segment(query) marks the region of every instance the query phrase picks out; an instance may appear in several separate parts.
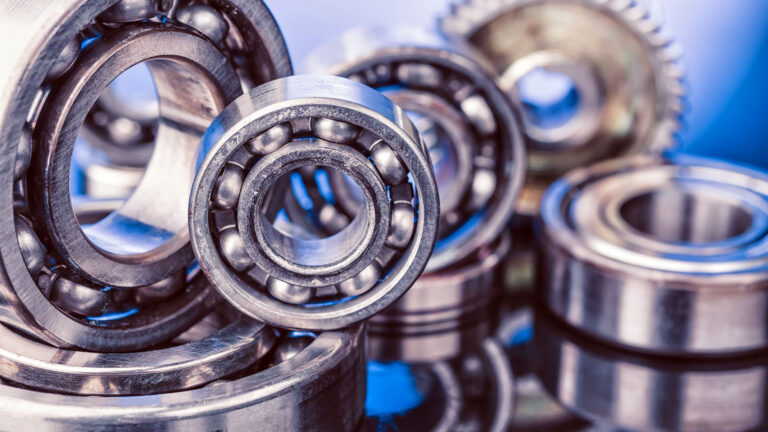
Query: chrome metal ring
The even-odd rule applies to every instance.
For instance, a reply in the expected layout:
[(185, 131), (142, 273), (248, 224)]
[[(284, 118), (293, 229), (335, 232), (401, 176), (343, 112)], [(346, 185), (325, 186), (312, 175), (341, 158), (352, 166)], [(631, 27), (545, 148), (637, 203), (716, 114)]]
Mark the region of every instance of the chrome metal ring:
[[(405, 28), (375, 28), (349, 32), (339, 39), (319, 49), (307, 58), (305, 69), (348, 77), (379, 90), (409, 114), (424, 138), (430, 154), (440, 195), (441, 214), (439, 239), (426, 270), (430, 272), (471, 259), (473, 254), (496, 239), (510, 219), (525, 176), (525, 150), (518, 117), (502, 90), (496, 85), (492, 67), (468, 47), (448, 39), (436, 32)], [(331, 180), (339, 212), (348, 217), (359, 207), (359, 199), (344, 191), (350, 184), (338, 176)]]
[(764, 355), (734, 359), (698, 359), (694, 362), (640, 355), (592, 341), (563, 326), (546, 312), (537, 311), (533, 343), (535, 358), (545, 360), (536, 362), (536, 373), (548, 392), (567, 409), (591, 420), (625, 430), (668, 430), (727, 431), (761, 430), (768, 427), (768, 402), (765, 376), (768, 372), (768, 358)]
[(553, 184), (545, 196), (542, 208), (540, 238), (541, 247), (538, 273), (540, 293), (548, 307), (570, 324), (608, 341), (640, 349), (671, 354), (725, 354), (756, 350), (768, 346), (768, 279), (766, 273), (768, 260), (768, 176), (760, 172), (712, 160), (670, 154), (663, 156), (643, 156), (607, 162), (575, 171)]
[(646, 10), (642, 2), (619, 0), (464, 0), (440, 23), (445, 31), (463, 38), (484, 54), (493, 65), (501, 86), (512, 101), (522, 109), (524, 130), (528, 143), (528, 179), (518, 206), (519, 213), (537, 215), (542, 195), (550, 183), (570, 170), (605, 159), (667, 148), (675, 145), (684, 106), (683, 70), (678, 61), (680, 48), (674, 44), (667, 28)]
[[(278, 28), (262, 1), (224, 0), (204, 4), (190, 1), (108, 0), (69, 0), (46, 5), (19, 8), (14, 1), (6, 0), (4, 21), (13, 34), (2, 34), (14, 47), (8, 53), (10, 67), (0, 72), (7, 89), (0, 103), (1, 141), (11, 143), (4, 151), (17, 170), (1, 170), (0, 183), (14, 191), (13, 201), (0, 202), (0, 211), (17, 222), (0, 235), (9, 239), (0, 246), (4, 272), (2, 319), (57, 346), (73, 346), (96, 351), (131, 351), (155, 345), (183, 331), (200, 317), (215, 301), (204, 284), (189, 283), (194, 279), (194, 256), (188, 244), (187, 195), (194, 175), (197, 140), (218, 110), (242, 92), (242, 87), (292, 73), (287, 52)], [(98, 94), (122, 71), (146, 59), (150, 63), (161, 99), (158, 142), (163, 143), (153, 155), (148, 173), (176, 172), (174, 182), (158, 182), (157, 175), (148, 175), (132, 199), (90, 230), (99, 236), (87, 239), (76, 219), (68, 191), (69, 167), (74, 140)], [(184, 158), (169, 158), (171, 142), (182, 143)], [(142, 233), (142, 245), (123, 240)], [(189, 94), (204, 95), (201, 101), (190, 101)], [(152, 211), (160, 200), (164, 206), (163, 212)], [(126, 251), (127, 244), (139, 247)], [(156, 249), (147, 255), (145, 248)]]
[(424, 274), (413, 285), (408, 292), (383, 312), (372, 317), (368, 325), (369, 357), (379, 360), (422, 362), (452, 359), (477, 348), (478, 344), (493, 333), (499, 311), (498, 306), (503, 293), (502, 276), (504, 259), (510, 248), (510, 237), (505, 234), (494, 244), (479, 251), (476, 261), (455, 270)]
[(7, 381), (43, 391), (69, 394), (90, 395), (139, 395), (172, 392), (201, 386), (244, 369), (261, 358), (271, 349), (275, 339), (275, 331), (261, 323), (245, 318), (241, 318), (202, 339), (176, 346), (129, 353), (96, 353), (55, 348), (21, 335), (0, 324), (0, 337), (3, 341), (0, 351), (0, 376)]
[[(194, 184), (190, 208), (193, 246), (201, 265), (220, 293), (241, 311), (267, 323), (288, 328), (325, 329), (340, 328), (373, 315), (398, 298), (422, 272), (434, 244), (439, 207), (432, 170), (418, 133), (403, 112), (378, 92), (352, 81), (337, 77), (295, 76), (270, 82), (251, 91), (226, 108), (205, 135), (203, 143), (207, 153)], [(279, 218), (283, 202), (279, 175), (307, 166), (328, 166), (344, 172), (360, 186), (366, 199), (364, 208), (344, 231), (326, 238), (317, 238), (291, 221)]]
[(357, 326), (340, 332), (324, 332), (291, 357), (271, 367), (255, 369), (244, 376), (220, 380), (200, 388), (152, 395), (126, 396), (86, 396), (68, 395), (18, 388), (0, 384), (0, 415), (4, 422), (3, 427), (13, 429), (31, 428), (49, 430), (131, 430), (139, 429), (153, 431), (172, 429), (195, 430), (248, 430), (256, 426), (265, 431), (297, 430), (308, 431), (357, 431), (363, 419), (365, 394), (364, 381), (365, 368), (362, 326)]

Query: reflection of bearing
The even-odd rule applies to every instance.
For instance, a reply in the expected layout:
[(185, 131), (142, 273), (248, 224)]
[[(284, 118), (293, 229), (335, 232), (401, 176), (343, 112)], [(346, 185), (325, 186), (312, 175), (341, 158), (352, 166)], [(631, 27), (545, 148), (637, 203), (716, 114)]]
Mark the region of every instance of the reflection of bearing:
[(538, 273), (540, 293), (548, 307), (572, 325), (604, 339), (627, 346), (672, 354), (723, 354), (760, 349), (768, 346), (768, 272), (768, 175), (742, 167), (700, 158), (668, 155), (664, 156), (642, 156), (606, 162), (575, 171), (553, 184), (545, 196), (542, 207), (541, 247)]
[[(1, 235), (18, 238), (19, 242), (2, 242), (0, 248), (5, 276), (5, 316), (17, 316), (8, 320), (58, 346), (76, 346), (95, 351), (125, 351), (148, 347), (180, 332), (198, 318), (185, 303), (203, 304), (199, 291), (184, 282), (195, 257), (188, 243), (187, 198), (194, 174), (199, 138), (216, 112), (242, 92), (242, 85), (267, 81), (291, 73), (287, 52), (277, 25), (262, 2), (247, 0), (221, 0), (211, 6), (198, 2), (139, 0), (102, 1), (66, 0), (41, 8), (21, 7), (8, 0), (2, 28), (13, 28), (13, 34), (4, 35), (15, 48), (6, 54), (13, 57), (12, 67), (0, 71), (4, 85), (9, 86), (0, 100), (2, 142), (16, 158), (4, 158), (19, 169), (0, 169), (0, 183), (19, 191), (15, 213), (11, 202), (0, 199), (0, 211), (17, 222)], [(93, 103), (114, 77), (143, 60), (150, 66), (160, 97), (157, 146), (144, 179), (131, 199), (104, 220), (89, 227), (88, 239), (77, 222), (69, 196), (69, 169), (75, 137)], [(168, 302), (135, 309), (135, 295), (126, 295), (125, 289), (175, 293)]]
[(260, 430), (271, 431), (295, 430), (310, 431), (356, 431), (363, 419), (365, 392), (365, 369), (362, 328), (358, 326), (339, 332), (327, 332), (320, 335), (305, 348), (283, 362), (271, 367), (231, 380), (221, 380), (197, 389), (143, 396), (85, 396), (65, 395), (17, 388), (0, 384), (0, 415), (3, 419), (3, 427), (12, 430), (36, 429), (41, 430), (99, 430), (117, 428), (152, 430), (251, 430), (256, 424)]
[[(417, 132), (403, 112), (378, 92), (352, 81), (337, 77), (295, 76), (269, 82), (241, 97), (223, 111), (204, 138), (203, 145), (208, 152), (195, 182), (190, 208), (193, 245), (203, 269), (226, 299), (250, 316), (281, 327), (317, 329), (339, 328), (371, 316), (398, 298), (422, 272), (434, 244), (439, 207), (437, 192), (428, 158)], [(365, 196), (365, 206), (347, 228), (328, 238), (316, 239), (290, 222), (271, 215), (276, 193), (271, 193), (282, 175), (305, 166), (329, 166), (343, 172), (358, 184)]]
[[(486, 338), (473, 349), (454, 361), (439, 361), (423, 363), (374, 363), (369, 366), (369, 373), (376, 375), (375, 367), (382, 369), (383, 378), (387, 379), (387, 369), (395, 369), (396, 373), (409, 375), (388, 382), (385, 390), (392, 392), (393, 382), (411, 386), (414, 388), (397, 388), (398, 393), (413, 391), (420, 392), (419, 405), (410, 407), (401, 412), (380, 411), (374, 406), (366, 421), (367, 430), (417, 430), (444, 431), (465, 430), (504, 431), (508, 429), (514, 407), (514, 382), (511, 367), (501, 344), (493, 338)], [(380, 389), (369, 385), (370, 400), (375, 400)]]
[(501, 264), (510, 247), (509, 235), (503, 235), (496, 243), (480, 251), (477, 261), (453, 271), (425, 274), (418, 279), (407, 293), (383, 312), (373, 317), (369, 323), (369, 355), (375, 359), (421, 362), (455, 358), (466, 352), (477, 348), (478, 344), (493, 332), (497, 319), (499, 300), (502, 294), (501, 273)]
[[(316, 52), (307, 60), (307, 70), (329, 72), (356, 80), (379, 90), (409, 114), (424, 137), (431, 156), (440, 195), (441, 216), (439, 239), (426, 271), (433, 271), (467, 259), (480, 248), (492, 242), (506, 226), (510, 218), (525, 175), (525, 152), (518, 118), (504, 94), (495, 84), (492, 68), (467, 47), (453, 42), (438, 33), (405, 28), (386, 28), (350, 32), (339, 40)], [(339, 212), (348, 217), (355, 214), (354, 197), (348, 197), (342, 192), (348, 185), (340, 175), (330, 179), (334, 194), (342, 196), (338, 200)]]
[(40, 390), (72, 394), (95, 395), (131, 395), (170, 392), (196, 387), (235, 373), (261, 358), (271, 347), (274, 341), (274, 330), (259, 322), (244, 318), (220, 329), (210, 336), (178, 346), (131, 353), (97, 353), (59, 349), (33, 340), (0, 326), (0, 336), (4, 342), (0, 350), (0, 376), (9, 381)]
[(765, 377), (768, 373), (768, 358), (764, 355), (734, 359), (698, 359), (694, 362), (638, 354), (597, 343), (565, 327), (546, 312), (537, 310), (533, 343), (537, 374), (547, 391), (570, 411), (603, 424), (611, 424), (622, 430), (738, 431), (751, 430), (764, 430), (768, 425), (768, 390)]
[[(494, 66), (501, 86), (513, 101), (523, 109), (523, 128), (528, 140), (528, 180), (517, 208), (525, 214), (534, 215), (538, 212), (540, 199), (549, 183), (568, 171), (604, 159), (674, 146), (683, 106), (683, 70), (677, 61), (679, 54), (666, 28), (645, 9), (642, 2), (615, 0), (465, 0), (441, 23), (444, 31), (461, 36), (483, 53)], [(550, 115), (542, 120), (537, 117), (548, 108), (558, 110), (557, 101), (532, 100), (524, 95), (527, 79), (538, 77), (557, 78), (568, 86), (563, 88), (564, 118), (553, 122)], [(552, 91), (555, 85), (541, 84), (536, 89)]]

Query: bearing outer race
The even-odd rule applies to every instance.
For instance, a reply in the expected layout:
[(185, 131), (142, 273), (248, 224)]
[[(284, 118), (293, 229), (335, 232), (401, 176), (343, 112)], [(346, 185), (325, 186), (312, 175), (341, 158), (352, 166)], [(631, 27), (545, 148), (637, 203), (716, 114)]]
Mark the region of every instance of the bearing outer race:
[(433, 272), (467, 260), (481, 248), (493, 242), (507, 226), (512, 216), (526, 176), (526, 151), (523, 137), (519, 128), (520, 116), (496, 84), (492, 67), (475, 51), (468, 45), (453, 39), (448, 39), (436, 32), (418, 31), (405, 31), (411, 29), (386, 28), (349, 34), (350, 43), (343, 45), (351, 51), (344, 52), (335, 45), (315, 53), (305, 68), (309, 71), (331, 73), (342, 76), (349, 76), (378, 64), (396, 64), (402, 62), (426, 63), (459, 73), (468, 78), (483, 97), (494, 114), (498, 135), (503, 137), (500, 147), (507, 152), (500, 157), (507, 162), (503, 170), (497, 171), (497, 188), (505, 191), (495, 204), (496, 208), (477, 225), (483, 228), (475, 230), (471, 237), (442, 244), (438, 244), (426, 268), (426, 272)]
[[(190, 207), (193, 248), (204, 271), (221, 295), (247, 315), (272, 325), (283, 327), (320, 330), (332, 330), (358, 322), (376, 313), (399, 298), (421, 274), (435, 241), (439, 211), (437, 190), (426, 151), (413, 125), (404, 113), (381, 94), (361, 84), (339, 77), (298, 75), (272, 81), (254, 89), (231, 104), (216, 119), (203, 138), (204, 151), (207, 155), (201, 165), (194, 184)], [(418, 220), (411, 238), (418, 242), (417, 248), (412, 241), (396, 267), (386, 279), (365, 294), (343, 303), (315, 309), (301, 309), (290, 307), (255, 290), (235, 276), (219, 254), (212, 235), (209, 214), (210, 199), (216, 179), (229, 157), (249, 139), (272, 126), (292, 119), (322, 117), (354, 124), (371, 132), (385, 141), (404, 162), (413, 179), (419, 206)]]
[(343, 331), (323, 333), (305, 349), (283, 363), (252, 375), (229, 382), (224, 381), (198, 389), (156, 395), (107, 397), (60, 395), (0, 385), (0, 414), (6, 427), (12, 430), (33, 429), (70, 431), (115, 430), (132, 430), (163, 431), (169, 428), (181, 430), (249, 430), (258, 424), (259, 430), (270, 431), (298, 430), (307, 431), (355, 431), (363, 419), (365, 388), (364, 333), (361, 325)]
[[(65, 46), (102, 11), (115, 4), (117, 0), (62, 0), (54, 2), (22, 2), (15, 0), (0, 0), (0, 7), (4, 12), (0, 17), (0, 35), (6, 42), (5, 53), (9, 60), (0, 64), (0, 124), (0, 185), (9, 185), (0, 192), (0, 218), (13, 221), (13, 168), (16, 150), (29, 111), (49, 69)], [(130, 350), (156, 343), (150, 331), (144, 327), (132, 330), (120, 329), (120, 337), (115, 337), (110, 330), (85, 325), (70, 318), (56, 309), (40, 292), (27, 269), (17, 244), (14, 224), (5, 224), (0, 229), (0, 257), (2, 264), (0, 274), (0, 320), (13, 324), (58, 346), (78, 346), (95, 350)], [(279, 28), (263, 1), (245, 0), (216, 0), (218, 5), (227, 5), (228, 10), (236, 15), (235, 20), (241, 25), (250, 21), (246, 37), (252, 46), (259, 46), (252, 70), (264, 80), (292, 74), (292, 70), (286, 47)], [(172, 316), (166, 317), (168, 324), (190, 325), (203, 315), (204, 310), (194, 314), (200, 304), (212, 304), (216, 301), (206, 289), (203, 295), (194, 295), (192, 301)], [(19, 295), (14, 287), (23, 285), (28, 286), (23, 295)]]
[[(572, 188), (589, 180), (655, 166), (680, 166), (682, 172), (693, 167), (705, 167), (752, 177), (754, 182), (767, 184), (768, 176), (762, 173), (722, 162), (696, 157), (667, 155), (663, 156), (638, 156), (606, 162), (572, 172), (552, 185), (545, 195), (537, 232), (540, 246), (537, 270), (539, 296), (553, 313), (574, 326), (600, 339), (633, 349), (671, 355), (732, 355), (763, 349), (768, 345), (768, 279), (759, 259), (752, 266), (735, 271), (714, 274), (666, 271), (635, 265), (606, 256), (585, 245), (561, 217), (565, 201), (573, 192)], [(741, 187), (755, 187), (750, 182)], [(590, 281), (587, 285), (574, 280)], [(764, 255), (761, 262), (768, 262)]]

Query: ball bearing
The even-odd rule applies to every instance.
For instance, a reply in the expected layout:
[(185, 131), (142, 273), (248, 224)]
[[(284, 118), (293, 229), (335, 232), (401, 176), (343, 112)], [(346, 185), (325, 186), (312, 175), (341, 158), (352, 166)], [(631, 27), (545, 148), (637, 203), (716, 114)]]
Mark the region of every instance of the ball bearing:
[(679, 51), (665, 26), (645, 9), (641, 2), (618, 0), (556, 0), (467, 0), (456, 5), (450, 14), (442, 20), (442, 28), (447, 32), (461, 37), (482, 52), (494, 66), (500, 85), (514, 103), (523, 109), (523, 128), (528, 144), (528, 179), (518, 206), (519, 212), (529, 215), (538, 214), (541, 197), (550, 183), (570, 170), (603, 159), (668, 148), (674, 145), (684, 106), (683, 71), (678, 62)]
[(0, 330), (4, 343), (0, 350), (0, 376), (9, 382), (48, 392), (83, 395), (140, 395), (184, 390), (200, 386), (243, 370), (266, 354), (271, 348), (275, 339), (275, 332), (263, 324), (246, 318), (242, 318), (219, 329), (209, 336), (177, 346), (160, 348), (155, 350), (127, 353), (97, 353), (59, 349), (14, 332), (3, 326)]
[[(202, 145), (208, 151), (194, 185), (190, 208), (193, 246), (203, 269), (221, 294), (244, 313), (271, 324), (289, 328), (320, 329), (340, 328), (371, 316), (398, 298), (422, 272), (434, 243), (439, 207), (434, 179), (426, 152), (416, 130), (401, 110), (376, 91), (352, 81), (336, 77), (298, 76), (273, 81), (252, 90), (225, 109), (206, 134)], [(305, 167), (335, 168), (357, 184), (364, 197), (362, 209), (344, 230), (323, 239), (280, 215), (286, 191), (282, 177)], [(389, 154), (373, 158), (376, 151)]]
[(671, 154), (664, 156), (640, 156), (607, 162), (575, 171), (553, 184), (543, 200), (540, 231), (539, 293), (551, 310), (570, 324), (602, 339), (638, 349), (676, 355), (731, 354), (765, 348), (768, 335), (765, 324), (768, 320), (765, 246), (768, 241), (768, 178), (762, 173), (726, 163)]
[[(2, 16), (7, 28), (13, 28), (13, 67), (1, 70), (4, 83), (9, 86), (0, 103), (2, 136), (15, 169), (3, 170), (0, 182), (14, 192), (13, 201), (0, 202), (0, 211), (17, 221), (2, 236), (20, 241), (4, 241), (0, 247), (4, 271), (3, 320), (54, 345), (100, 351), (128, 351), (153, 346), (176, 335), (199, 319), (215, 301), (206, 284), (195, 283), (194, 257), (188, 241), (187, 200), (195, 170), (199, 138), (214, 116), (246, 86), (292, 73), (281, 34), (265, 5), (261, 1), (225, 0), (207, 4), (185, 1), (150, 2), (133, 0), (105, 1), (68, 0), (41, 8), (18, 8), (9, 0), (4, 10), (13, 12)], [(81, 127), (93, 133), (92, 114), (99, 113), (100, 96), (112, 79), (135, 64), (146, 62), (152, 72), (159, 98), (155, 146), (146, 174), (136, 192), (121, 206), (99, 222), (80, 228), (69, 194), (69, 171), (75, 139)], [(40, 256), (40, 244), (44, 253), (44, 266), (31, 258)]]
[[(260, 430), (357, 431), (363, 420), (365, 392), (364, 383), (365, 369), (362, 327), (357, 326), (338, 332), (325, 332), (315, 337), (302, 349), (289, 348), (295, 354), (281, 363), (278, 358), (274, 367), (255, 365), (241, 376), (228, 377), (198, 388), (154, 395), (120, 396), (90, 396), (70, 395), (15, 387), (8, 384), (0, 384), (0, 415), (4, 421), (4, 427), (12, 429), (29, 428), (66, 431), (73, 430), (162, 430), (173, 429), (196, 430), (246, 430), (258, 424)], [(282, 341), (275, 348), (280, 350)]]
[(406, 294), (384, 311), (370, 319), (368, 330), (369, 356), (374, 359), (392, 361), (423, 362), (454, 359), (469, 351), (474, 351), (483, 340), (492, 335), (498, 320), (498, 305), (502, 295), (501, 272), (504, 258), (509, 250), (511, 241), (508, 235), (503, 235), (499, 241), (481, 251), (478, 260), (455, 270), (422, 275)]
[[(347, 77), (377, 89), (408, 113), (421, 133), (429, 150), (440, 195), (441, 214), (439, 239), (426, 270), (430, 272), (470, 259), (473, 253), (495, 240), (511, 218), (525, 174), (525, 153), (522, 135), (518, 129), (519, 119), (501, 89), (497, 87), (491, 67), (468, 47), (454, 42), (437, 33), (405, 28), (377, 28), (366, 31), (354, 31), (315, 52), (308, 59), (305, 69), (315, 72), (328, 72)], [(321, 194), (310, 195), (321, 201), (314, 206), (324, 210), (329, 206), (336, 207), (336, 219), (317, 217), (323, 229), (335, 233), (338, 218), (347, 219), (359, 209), (360, 198), (347, 190), (350, 184), (340, 174), (329, 178), (333, 192), (338, 198), (335, 203), (328, 203)], [(371, 150), (371, 157), (377, 165), (399, 166), (388, 161), (394, 156), (384, 145)], [(396, 181), (405, 174), (401, 171), (383, 173)]]

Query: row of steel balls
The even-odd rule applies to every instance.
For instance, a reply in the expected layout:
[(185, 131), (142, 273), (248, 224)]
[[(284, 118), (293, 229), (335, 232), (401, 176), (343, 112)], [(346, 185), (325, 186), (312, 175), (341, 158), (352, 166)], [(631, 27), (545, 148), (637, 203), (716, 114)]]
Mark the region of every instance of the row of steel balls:
[[(499, 275), (515, 260), (516, 278), (529, 285), (534, 266), (521, 236), (537, 223), (536, 295), (559, 319), (603, 341), (660, 356), (728, 356), (761, 350), (768, 340), (764, 261), (768, 211), (766, 175), (740, 167), (665, 152), (674, 146), (683, 110), (683, 78), (676, 49), (664, 27), (634, 2), (617, 0), (472, 0), (459, 4), (441, 22), (441, 30), (383, 29), (353, 32), (310, 55), (303, 71), (322, 75), (294, 75), (280, 29), (263, 2), (251, 0), (71, 0), (21, 7), (21, 1), (2, 0), (9, 64), (0, 70), (5, 87), (0, 97), (0, 123), (5, 156), (0, 182), (8, 185), (0, 200), (6, 218), (0, 250), (3, 264), (0, 339), (0, 413), (11, 425), (94, 428), (106, 427), (244, 429), (257, 424), (264, 430), (350, 430), (360, 427), (364, 411), (366, 354), (377, 361), (439, 362), (476, 351), (502, 377), (512, 378), (490, 324), (485, 324), (504, 291)], [(122, 100), (110, 83), (139, 62), (150, 70), (158, 100), (148, 105)], [(510, 418), (474, 419), (474, 428), (504, 430)], [(72, 166), (80, 179), (84, 197), (70, 193)], [(511, 405), (512, 394), (500, 394), (497, 403)]]

